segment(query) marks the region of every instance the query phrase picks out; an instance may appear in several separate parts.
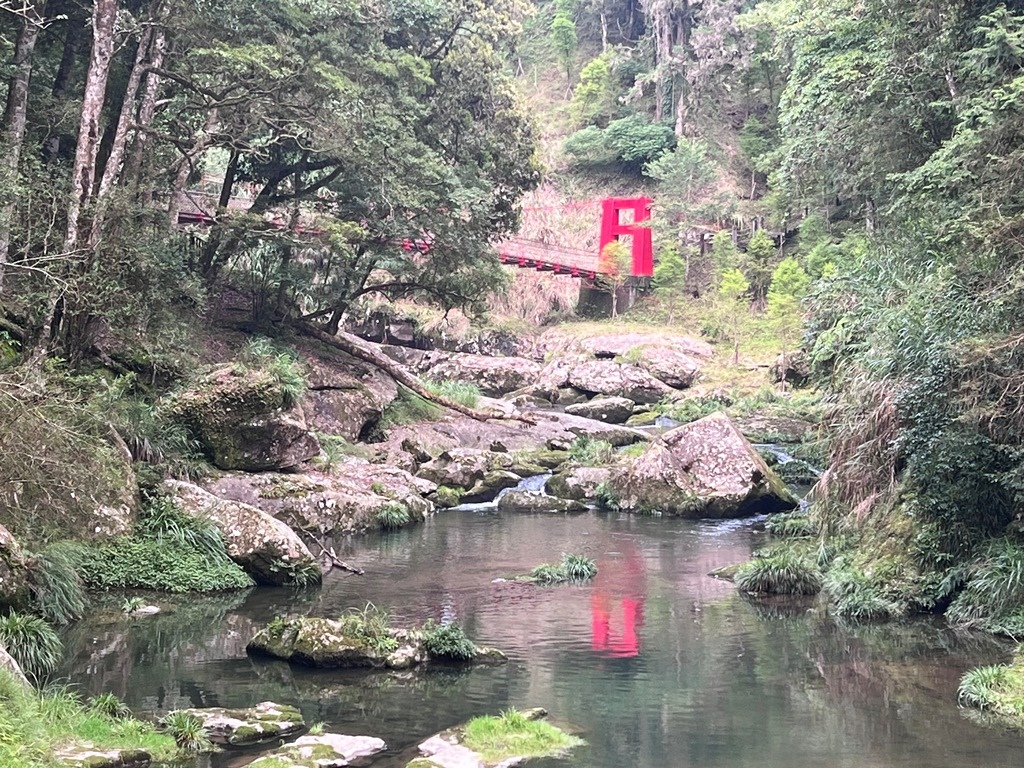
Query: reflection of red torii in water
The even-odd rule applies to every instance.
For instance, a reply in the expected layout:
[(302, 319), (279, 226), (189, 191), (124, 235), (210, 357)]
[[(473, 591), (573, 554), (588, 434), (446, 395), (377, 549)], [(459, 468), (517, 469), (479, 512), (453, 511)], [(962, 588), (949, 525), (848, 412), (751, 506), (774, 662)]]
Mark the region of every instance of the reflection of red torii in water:
[(625, 552), (625, 560), (616, 562), (614, 568), (601, 568), (596, 576), (591, 599), (592, 627), (592, 649), (605, 656), (624, 658), (639, 656), (640, 651), (638, 631), (643, 626), (644, 618), (643, 612), (646, 584), (644, 564), (638, 549), (632, 542), (622, 542), (622, 548)]

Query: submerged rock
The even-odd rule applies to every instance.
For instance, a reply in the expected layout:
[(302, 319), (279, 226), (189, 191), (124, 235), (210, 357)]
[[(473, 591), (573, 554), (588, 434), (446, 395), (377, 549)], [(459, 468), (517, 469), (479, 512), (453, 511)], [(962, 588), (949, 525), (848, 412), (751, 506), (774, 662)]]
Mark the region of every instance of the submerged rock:
[(283, 585), (297, 581), (319, 580), (319, 565), (303, 542), (288, 525), (252, 505), (219, 497), (193, 484), (175, 480), (166, 480), (164, 486), (187, 515), (211, 520), (222, 533), (230, 557), (260, 584)]
[(57, 757), (59, 764), (71, 768), (147, 768), (151, 765), (152, 759), (150, 753), (141, 749), (120, 749), (100, 750), (85, 746), (69, 748), (58, 753)]
[[(373, 618), (354, 615), (337, 620), (315, 617), (298, 618), (290, 620), (277, 619), (256, 634), (247, 646), (247, 652), (254, 655), (265, 655), (305, 666), (330, 669), (363, 667), (397, 669), (406, 669), (431, 659), (426, 646), (426, 632), (422, 630), (406, 630), (382, 627), (375, 624)], [(506, 660), (504, 654), (492, 648), (474, 646), (473, 657), (463, 660), (469, 663), (500, 663)]]
[(342, 768), (356, 761), (370, 757), (386, 749), (386, 743), (378, 738), (366, 736), (353, 736), (336, 734), (305, 735), (293, 742), (283, 745), (250, 763), (250, 768)]
[(509, 491), (500, 497), (497, 504), (498, 511), (505, 513), (554, 513), (568, 514), (588, 512), (589, 508), (581, 502), (529, 491)]
[(619, 507), (626, 510), (659, 512), (668, 515), (695, 518), (730, 518), (785, 511), (797, 507), (797, 501), (728, 417), (721, 413), (717, 413), (669, 431), (650, 446), (624, 469), (613, 472), (610, 485)]
[(196, 381), (192, 388), (172, 398), (168, 407), (169, 413), (193, 431), (212, 462), (221, 469), (232, 470), (259, 471), (294, 467), (316, 456), (320, 449), (318, 441), (308, 428), (302, 410), (289, 403), (287, 392), (277, 379), (267, 372), (228, 365), (217, 369)]
[(202, 723), (208, 737), (216, 744), (234, 747), (248, 747), (294, 736), (307, 729), (302, 714), (296, 707), (266, 701), (249, 708), (239, 709), (219, 708), (196, 708), (181, 710), (198, 718)]

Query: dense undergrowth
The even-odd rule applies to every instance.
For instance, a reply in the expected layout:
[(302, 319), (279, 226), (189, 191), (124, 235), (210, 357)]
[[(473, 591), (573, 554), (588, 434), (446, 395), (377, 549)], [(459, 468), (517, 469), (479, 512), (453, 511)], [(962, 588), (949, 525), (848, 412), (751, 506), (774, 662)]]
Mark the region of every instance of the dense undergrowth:
[(99, 749), (118, 748), (147, 750), (156, 760), (169, 760), (177, 755), (174, 739), (157, 731), (150, 724), (124, 716), (119, 708), (112, 713), (107, 700), (98, 701), (95, 705), (84, 703), (68, 690), (57, 688), (42, 693), (25, 688), (5, 670), (0, 670), (0, 747), (0, 764), (8, 768), (47, 768), (61, 765), (56, 752), (75, 744), (87, 742)]

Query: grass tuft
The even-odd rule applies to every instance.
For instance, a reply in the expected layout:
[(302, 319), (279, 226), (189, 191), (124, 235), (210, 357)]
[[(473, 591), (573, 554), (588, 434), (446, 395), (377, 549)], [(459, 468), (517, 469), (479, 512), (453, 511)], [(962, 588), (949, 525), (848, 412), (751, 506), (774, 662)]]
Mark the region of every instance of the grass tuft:
[(610, 464), (614, 461), (616, 454), (614, 447), (607, 441), (596, 439), (586, 435), (581, 435), (574, 440), (569, 449), (569, 460), (584, 466), (602, 466)]
[(739, 589), (749, 593), (787, 595), (815, 595), (822, 589), (822, 575), (816, 566), (799, 554), (786, 550), (778, 550), (758, 557), (740, 566), (735, 573), (734, 582)]
[(528, 574), (528, 579), (540, 584), (548, 585), (589, 580), (597, 575), (597, 566), (594, 560), (581, 555), (571, 554), (564, 554), (562, 560), (559, 564), (543, 564), (536, 567)]
[(402, 527), (410, 522), (410, 515), (407, 509), (402, 505), (396, 502), (392, 502), (384, 505), (376, 512), (376, 518), (382, 529), (389, 530), (394, 530)]
[(194, 714), (177, 710), (169, 713), (160, 720), (160, 725), (167, 734), (173, 738), (179, 750), (187, 754), (199, 754), (213, 751), (213, 745), (205, 729), (203, 721)]
[(40, 617), (13, 611), (5, 616), (0, 616), (0, 643), (14, 659), (29, 678), (37, 682), (42, 681), (58, 667), (63, 655), (63, 646), (53, 627)]
[(387, 612), (376, 608), (373, 604), (367, 603), (363, 609), (352, 609), (338, 618), (342, 625), (342, 633), (349, 638), (358, 642), (379, 655), (386, 656), (398, 649), (399, 643), (392, 633), (389, 622), (390, 618)]
[(481, 754), (486, 763), (496, 763), (514, 757), (527, 757), (557, 756), (584, 742), (545, 722), (529, 719), (515, 709), (509, 709), (497, 716), (484, 716), (471, 719), (465, 727), (464, 745)]
[(477, 655), (477, 649), (473, 642), (468, 638), (460, 625), (454, 622), (441, 625), (436, 624), (432, 621), (423, 626), (424, 636), (424, 645), (431, 657), (454, 660), (471, 660)]
[(453, 401), (469, 408), (477, 408), (481, 394), (479, 387), (475, 383), (453, 380), (446, 380), (438, 382), (428, 380), (423, 382), (428, 391), (439, 397)]
[(32, 597), (32, 608), (48, 622), (58, 625), (67, 624), (83, 616), (88, 602), (82, 582), (77, 571), (77, 547), (69, 542), (59, 542), (48, 547), (42, 552), (29, 558), (28, 579)]

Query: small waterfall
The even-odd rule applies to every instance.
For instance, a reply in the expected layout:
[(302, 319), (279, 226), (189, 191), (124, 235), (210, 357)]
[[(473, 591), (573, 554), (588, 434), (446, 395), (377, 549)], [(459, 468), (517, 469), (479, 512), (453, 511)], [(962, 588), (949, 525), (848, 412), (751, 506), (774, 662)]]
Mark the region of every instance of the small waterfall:
[(544, 495), (546, 483), (551, 477), (553, 473), (544, 473), (521, 479), (516, 486), (499, 491), (494, 500), (485, 502), (460, 504), (449, 509), (453, 511), (496, 511), (498, 500), (511, 491), (522, 491)]

